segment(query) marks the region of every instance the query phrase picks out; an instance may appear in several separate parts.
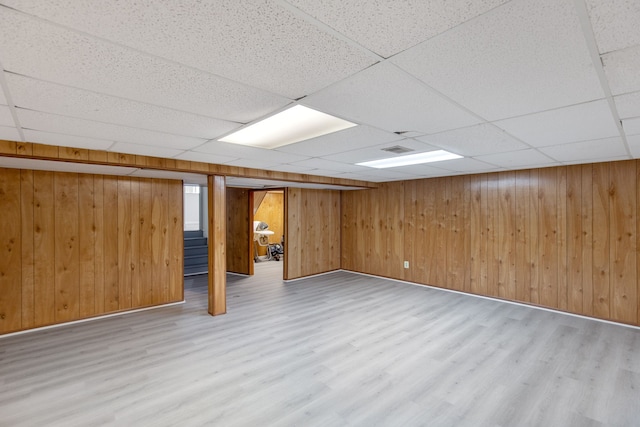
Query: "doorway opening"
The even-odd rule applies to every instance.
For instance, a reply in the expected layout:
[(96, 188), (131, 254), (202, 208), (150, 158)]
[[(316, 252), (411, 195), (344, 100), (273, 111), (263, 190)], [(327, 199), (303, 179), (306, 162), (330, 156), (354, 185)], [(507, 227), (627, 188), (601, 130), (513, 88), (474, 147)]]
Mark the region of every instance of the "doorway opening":
[(196, 184), (186, 184), (183, 186), (184, 226), (184, 276), (204, 274), (208, 273), (208, 240), (207, 235), (208, 231), (207, 210), (207, 187)]
[(258, 274), (262, 271), (278, 269), (283, 272), (285, 244), (284, 238), (285, 232), (284, 209), (284, 191), (280, 188), (270, 190), (255, 190), (251, 192), (252, 204), (250, 223), (252, 226), (251, 243), (253, 254), (254, 274)]

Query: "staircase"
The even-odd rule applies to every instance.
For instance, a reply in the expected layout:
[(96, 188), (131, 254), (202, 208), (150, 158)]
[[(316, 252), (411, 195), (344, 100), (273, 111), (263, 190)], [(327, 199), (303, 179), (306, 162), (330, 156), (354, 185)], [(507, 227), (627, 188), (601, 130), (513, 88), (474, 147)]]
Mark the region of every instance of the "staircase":
[(184, 231), (184, 276), (206, 273), (208, 272), (208, 249), (207, 238), (203, 236), (203, 231)]

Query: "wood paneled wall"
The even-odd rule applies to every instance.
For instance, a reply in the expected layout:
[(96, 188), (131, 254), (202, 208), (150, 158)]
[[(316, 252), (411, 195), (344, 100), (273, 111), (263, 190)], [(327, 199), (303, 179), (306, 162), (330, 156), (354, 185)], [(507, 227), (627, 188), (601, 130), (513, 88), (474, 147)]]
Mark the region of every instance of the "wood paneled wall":
[(253, 235), (249, 217), (250, 207), (250, 190), (241, 188), (232, 188), (230, 187), (226, 189), (226, 206), (227, 218), (226, 249), (227, 271), (249, 275), (253, 273), (251, 268), (253, 264), (253, 250), (252, 243)]
[(284, 279), (292, 279), (330, 271), (340, 269), (340, 191), (288, 188), (285, 192), (285, 211), (287, 215), (285, 234), (286, 234)]
[[(269, 243), (280, 243), (283, 235), (284, 235), (284, 197), (282, 191), (267, 191), (257, 209), (253, 220), (265, 222), (269, 227), (269, 229), (275, 233), (269, 237)], [(267, 252), (267, 248), (263, 246), (258, 246), (258, 254), (263, 257)], [(254, 192), (254, 197), (261, 198), (255, 195), (263, 192)]]
[[(640, 292), (638, 282), (640, 259), (638, 232), (640, 225), (640, 165), (634, 161), (624, 161), (389, 183), (372, 190), (342, 192), (342, 268), (372, 274), (532, 304), (629, 324), (639, 325)], [(403, 269), (403, 260), (409, 261), (410, 269)]]
[(178, 181), (11, 169), (0, 169), (0, 325), (0, 334), (95, 316), (108, 313), (183, 300), (182, 182)]

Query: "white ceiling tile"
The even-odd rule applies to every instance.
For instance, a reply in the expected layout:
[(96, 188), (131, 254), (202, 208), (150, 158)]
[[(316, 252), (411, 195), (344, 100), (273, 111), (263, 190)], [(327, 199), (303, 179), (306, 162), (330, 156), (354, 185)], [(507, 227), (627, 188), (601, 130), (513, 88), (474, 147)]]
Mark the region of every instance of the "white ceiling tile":
[(108, 150), (114, 152), (138, 155), (171, 158), (183, 152), (183, 150), (159, 147), (155, 147), (147, 145), (133, 144), (129, 143), (117, 142)]
[(6, 8), (0, 8), (0, 40), (3, 40), (2, 59), (5, 70), (39, 79), (176, 109), (226, 120), (242, 122), (251, 121), (287, 104), (290, 100), (191, 68), (150, 56), (33, 19)]
[(18, 75), (7, 73), (7, 82), (11, 89), (14, 103), (19, 107), (85, 119), (182, 135), (211, 139), (219, 136), (241, 126), (236, 123), (139, 102), (75, 88), (45, 82)]
[(364, 125), (359, 125), (341, 131), (277, 148), (276, 151), (279, 151), (296, 154), (315, 157), (328, 155), (398, 140), (403, 138), (393, 133), (380, 130)]
[(384, 57), (388, 57), (402, 51), (506, 2), (508, 0), (482, 0), (478, 1), (456, 0), (386, 2), (369, 2), (358, 0), (335, 0), (318, 2), (313, 0), (289, 0), (290, 3), (372, 51)]
[(187, 151), (175, 157), (178, 159), (199, 162), (218, 164), (224, 164), (239, 158), (236, 156), (226, 156), (200, 152), (191, 151)]
[(395, 170), (397, 168), (383, 170), (371, 168), (369, 173), (346, 173), (341, 176), (345, 179), (354, 179), (373, 182), (382, 182), (394, 180), (405, 180), (419, 178), (420, 176), (412, 174), (400, 172)]
[(431, 166), (446, 170), (458, 172), (484, 172), (496, 170), (496, 166), (471, 158), (461, 158), (433, 163)]
[[(1, 87), (0, 90), (0, 105), (8, 105), (7, 101), (5, 97), (4, 91)], [(0, 68), (0, 72), (4, 72), (1, 70)], [(6, 77), (6, 74), (5, 75)]]
[(594, 33), (600, 53), (605, 53), (625, 48), (636, 44), (640, 44), (640, 31), (638, 31), (638, 22), (640, 22), (640, 3), (636, 0), (618, 0), (614, 1), (604, 0), (586, 0), (586, 2)]
[(243, 159), (262, 160), (267, 164), (289, 163), (308, 159), (308, 157), (290, 153), (286, 153), (278, 151), (218, 141), (214, 141), (195, 148), (194, 151)]
[(317, 168), (313, 169), (308, 172), (306, 172), (306, 174), (311, 175), (321, 176), (334, 177), (342, 177), (344, 176), (346, 172), (341, 172), (333, 170), (328, 170)]
[(16, 125), (11, 114), (10, 110), (8, 106), (0, 105), (0, 126), (9, 126), (11, 127)]
[(371, 125), (391, 132), (408, 131), (420, 131), (426, 133), (433, 133), (478, 123), (480, 120), (456, 106), (428, 88), (416, 79), (387, 62), (383, 62), (367, 69), (349, 78), (335, 84), (303, 100), (302, 104), (360, 123)]
[(509, 169), (515, 169), (523, 167), (529, 167), (546, 166), (559, 165), (559, 163), (551, 159), (538, 151), (534, 149), (527, 149), (518, 151), (479, 156), (476, 159), (484, 162)]
[(603, 55), (601, 57), (604, 68), (612, 93), (616, 95), (632, 92), (640, 90), (640, 74), (638, 71), (640, 68), (640, 45), (637, 46)]
[(345, 152), (322, 157), (323, 159), (350, 164), (391, 157), (399, 156), (403, 154), (396, 154), (381, 150), (384, 148), (399, 146), (414, 150), (403, 155), (415, 154), (421, 152), (437, 150), (439, 148), (413, 139), (403, 139), (405, 140), (396, 141), (365, 148)]
[(441, 162), (425, 164), (420, 164), (405, 166), (390, 168), (384, 170), (392, 171), (404, 174), (410, 175), (416, 178), (418, 177), (437, 176), (446, 175), (451, 173), (450, 171), (437, 167)]
[(98, 4), (90, 1), (71, 2), (67, 7), (61, 8), (53, 2), (32, 2), (10, 1), (12, 7), (78, 30), (241, 82), (294, 98), (314, 92), (332, 82), (348, 76), (376, 62), (372, 58), (346, 42), (324, 32), (270, 0), (259, 1), (243, 0), (220, 2), (195, 2), (187, 0), (154, 3), (152, 8), (145, 2), (102, 1)]
[(306, 167), (316, 169), (320, 169), (328, 171), (337, 172), (360, 172), (367, 171), (369, 168), (364, 167), (342, 162), (332, 161), (319, 158), (313, 158), (305, 160), (291, 163), (292, 165)]
[(640, 134), (638, 135), (634, 135), (627, 138), (633, 158), (640, 158)]
[(175, 135), (152, 131), (73, 118), (30, 110), (18, 109), (17, 113), (22, 127), (27, 129), (99, 139), (107, 139), (113, 141), (127, 142), (152, 146), (185, 150), (195, 147), (205, 142), (207, 140), (190, 137)]
[(539, 151), (560, 162), (568, 162), (592, 160), (593, 161), (605, 161), (605, 159), (616, 158), (627, 155), (623, 140), (619, 137), (610, 138), (566, 144), (540, 148)]
[(550, 109), (600, 98), (604, 96), (587, 47), (580, 23), (571, 0), (514, 0), (506, 4), (398, 55), (391, 60), (446, 95), (488, 120), (495, 120)]
[(419, 140), (429, 144), (463, 156), (474, 156), (499, 152), (513, 151), (526, 148), (527, 146), (493, 125), (489, 124), (478, 125), (421, 137), (417, 138)]
[(81, 136), (69, 135), (58, 133), (46, 132), (37, 130), (23, 129), (26, 141), (50, 145), (54, 145), (78, 148), (84, 148), (98, 150), (107, 150), (115, 141), (96, 138), (92, 138)]
[(493, 123), (523, 141), (535, 147), (548, 146), (572, 142), (606, 138), (619, 135), (619, 131), (616, 125), (608, 104), (606, 100), (596, 101), (519, 117)]
[(640, 134), (640, 118), (636, 118), (632, 119), (622, 120), (622, 125), (625, 132), (627, 136)]
[(19, 134), (17, 128), (14, 127), (0, 126), (0, 139), (6, 140), (17, 141), (21, 141), (20, 135)]
[(622, 119), (636, 117), (640, 117), (640, 91), (631, 93), (614, 97), (615, 102), (618, 112), (620, 118)]

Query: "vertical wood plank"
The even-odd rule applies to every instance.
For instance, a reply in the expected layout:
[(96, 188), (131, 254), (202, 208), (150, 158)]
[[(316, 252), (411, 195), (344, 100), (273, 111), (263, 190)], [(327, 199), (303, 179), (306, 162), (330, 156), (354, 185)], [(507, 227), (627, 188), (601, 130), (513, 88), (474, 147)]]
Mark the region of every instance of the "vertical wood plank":
[(637, 249), (636, 240), (637, 236), (636, 223), (636, 184), (635, 179), (637, 175), (635, 161), (611, 162), (609, 191), (610, 197), (610, 252), (611, 284), (610, 293), (611, 309), (610, 313), (612, 320), (627, 323), (635, 323), (638, 317), (637, 270)]
[(226, 313), (226, 213), (225, 176), (208, 176), (208, 205), (209, 225), (208, 229), (209, 249), (208, 296), (208, 312), (212, 315), (218, 315)]
[(529, 170), (515, 171), (515, 224), (515, 300), (525, 302), (530, 301), (530, 291), (531, 271), (529, 263), (531, 258), (530, 251), (530, 229), (529, 224), (530, 220), (529, 205), (531, 184)]
[(34, 278), (35, 326), (41, 326), (51, 324), (55, 322), (55, 231), (54, 188), (54, 173), (47, 171), (34, 171)]
[(583, 287), (583, 238), (582, 215), (582, 165), (567, 167), (567, 244), (568, 262), (567, 271), (568, 299), (567, 311), (577, 313), (583, 313), (584, 292)]
[(250, 202), (251, 194), (248, 189), (238, 188), (227, 188), (226, 195), (227, 223), (227, 271), (243, 274), (251, 274), (250, 270), (253, 263), (253, 243), (252, 224), (250, 221)]
[(491, 296), (499, 296), (498, 286), (499, 272), (499, 243), (498, 239), (499, 223), (499, 173), (492, 173), (488, 175), (487, 214), (486, 234), (487, 242), (487, 294)]
[(530, 233), (530, 257), (529, 261), (530, 271), (530, 290), (529, 301), (535, 304), (540, 304), (540, 280), (541, 274), (540, 272), (541, 264), (539, 260), (539, 253), (540, 237), (539, 233), (540, 215), (540, 182), (539, 169), (530, 170), (530, 184), (531, 182), (529, 205), (530, 219), (529, 223)]
[(0, 169), (0, 222), (0, 334), (20, 330), (22, 323), (22, 292), (21, 288), (22, 278), (22, 271), (21, 222), (21, 174), (19, 169)]
[(105, 214), (104, 205), (104, 177), (100, 175), (94, 175), (94, 182), (94, 253), (94, 306), (96, 314), (100, 314), (105, 312), (105, 230), (104, 218)]
[(593, 184), (592, 188), (593, 194), (593, 270), (592, 277), (594, 302), (593, 312), (595, 316), (606, 319), (610, 319), (610, 245), (609, 226), (610, 222), (609, 199), (609, 171), (610, 165), (606, 163), (593, 164)]
[(515, 208), (515, 172), (506, 172), (499, 175), (498, 226), (498, 297), (509, 299), (515, 299), (516, 294), (515, 289), (515, 257), (514, 253), (515, 241), (515, 220), (514, 216)]
[(182, 301), (184, 298), (184, 269), (183, 265), (184, 255), (184, 240), (183, 199), (183, 182), (173, 180), (169, 182), (168, 208), (169, 206), (169, 238), (169, 258), (170, 262), (169, 269), (169, 293), (168, 297), (170, 302)]
[(403, 238), (405, 242), (405, 259), (409, 262), (410, 268), (404, 270), (404, 280), (421, 282), (424, 272), (424, 264), (421, 262), (417, 262), (418, 248), (418, 242), (424, 239), (422, 230), (418, 228), (417, 220), (418, 216), (417, 205), (417, 180), (405, 182), (404, 212), (405, 212), (404, 234)]
[[(131, 274), (131, 286), (130, 290), (131, 298), (131, 306), (135, 308), (143, 306), (141, 299), (141, 279), (140, 256), (141, 237), (140, 230), (141, 225), (140, 222), (140, 179), (131, 178), (131, 233), (131, 254), (130, 258), (131, 262), (130, 266)], [(182, 191), (181, 185), (179, 190)], [(182, 236), (179, 237), (182, 241)]]
[(79, 261), (78, 208), (79, 204), (78, 193), (79, 189), (78, 174), (70, 173), (56, 173), (54, 178), (55, 212), (55, 299), (56, 312), (55, 317), (56, 322), (60, 322), (78, 319), (80, 315), (79, 308), (79, 300), (80, 296), (79, 281), (80, 276)]
[(79, 247), (79, 317), (83, 318), (91, 316), (96, 314), (95, 303), (95, 268), (96, 264), (95, 249), (95, 223), (94, 182), (94, 175), (80, 174), (78, 178), (79, 187), (78, 191), (79, 203), (78, 229)]
[(557, 307), (561, 310), (567, 310), (568, 302), (567, 264), (567, 168), (564, 166), (557, 168), (557, 196), (556, 201), (557, 213), (556, 232), (557, 260), (557, 277), (558, 297)]
[(540, 280), (540, 304), (549, 307), (558, 308), (558, 256), (557, 235), (558, 231), (557, 226), (558, 216), (557, 201), (558, 184), (557, 177), (557, 169), (553, 168), (547, 168), (539, 170), (540, 200), (540, 213), (539, 222), (540, 242), (538, 255), (539, 259), (541, 273)]
[(140, 212), (139, 216), (140, 238), (139, 248), (140, 248), (139, 262), (140, 278), (140, 286), (138, 290), (134, 289), (135, 298), (140, 301), (138, 305), (143, 306), (152, 305), (155, 299), (154, 295), (153, 278), (153, 240), (155, 232), (153, 224), (152, 209), (152, 197), (153, 187), (151, 179), (142, 179), (139, 181), (140, 193)]
[(153, 304), (159, 304), (167, 301), (169, 293), (169, 285), (165, 278), (169, 277), (168, 227), (168, 208), (167, 204), (168, 196), (168, 181), (163, 179), (152, 179), (152, 247), (153, 255), (152, 260), (153, 300)]
[(105, 313), (113, 312), (119, 310), (119, 288), (118, 239), (118, 178), (105, 175), (103, 179), (104, 205), (104, 308)]
[(582, 229), (582, 278), (583, 296), (582, 313), (586, 315), (593, 315), (594, 304), (593, 300), (594, 296), (593, 289), (593, 216), (593, 168), (591, 164), (581, 165), (582, 191), (581, 190)]
[[(35, 300), (34, 277), (34, 198), (34, 176), (32, 170), (20, 170), (20, 184), (21, 202), (20, 206), (21, 228), (21, 249), (22, 271), (21, 283), (22, 297), (22, 320), (21, 329), (27, 329), (35, 327)], [(2, 207), (0, 212), (7, 212)]]
[(118, 258), (118, 310), (125, 310), (131, 308), (131, 267), (132, 263), (131, 254), (132, 241), (131, 240), (132, 229), (131, 188), (131, 180), (127, 177), (118, 177), (117, 186), (118, 186), (117, 217), (118, 228), (117, 237), (118, 244), (117, 248)]

